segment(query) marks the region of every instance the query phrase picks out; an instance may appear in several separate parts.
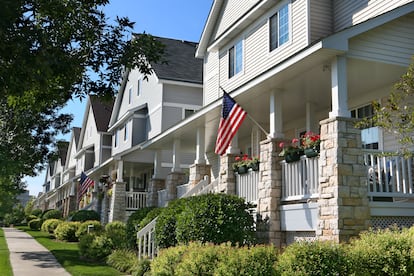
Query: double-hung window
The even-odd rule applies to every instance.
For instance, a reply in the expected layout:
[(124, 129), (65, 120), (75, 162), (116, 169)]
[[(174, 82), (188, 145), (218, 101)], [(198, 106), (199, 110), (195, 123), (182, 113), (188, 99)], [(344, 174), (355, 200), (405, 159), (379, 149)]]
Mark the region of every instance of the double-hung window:
[[(380, 133), (380, 131), (378, 127), (372, 125), (364, 128), (361, 131), (362, 147), (365, 149), (379, 149)], [(351, 117), (361, 119), (366, 118), (370, 118), (374, 115), (374, 111), (373, 106), (369, 104), (353, 110), (351, 110)]]
[(237, 74), (241, 72), (243, 67), (243, 42), (244, 41), (240, 40), (235, 45), (230, 48), (228, 53), (229, 55), (229, 78), (230, 78)]
[(273, 15), (269, 19), (269, 29), (270, 51), (271, 51), (281, 46), (289, 41), (290, 34), (289, 25), (289, 5), (285, 4)]

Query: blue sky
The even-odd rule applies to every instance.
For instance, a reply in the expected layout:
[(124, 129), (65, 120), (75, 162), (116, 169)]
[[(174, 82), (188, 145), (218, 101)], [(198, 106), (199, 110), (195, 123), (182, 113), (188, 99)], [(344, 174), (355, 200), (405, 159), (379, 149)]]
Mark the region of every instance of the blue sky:
[[(213, 1), (214, 0), (118, 0), (111, 0), (109, 5), (105, 9), (106, 14), (111, 18), (118, 16), (125, 16), (135, 23), (134, 32), (140, 33), (144, 32), (157, 36), (184, 40), (198, 42), (201, 36), (202, 31)], [(63, 111), (75, 115), (71, 127), (81, 127), (85, 108), (85, 101), (70, 101)], [(45, 172), (42, 172), (39, 176), (31, 178), (25, 178), (31, 195), (37, 196), (42, 190), (42, 185), (45, 179)], [(65, 141), (70, 139), (70, 134), (62, 137)]]

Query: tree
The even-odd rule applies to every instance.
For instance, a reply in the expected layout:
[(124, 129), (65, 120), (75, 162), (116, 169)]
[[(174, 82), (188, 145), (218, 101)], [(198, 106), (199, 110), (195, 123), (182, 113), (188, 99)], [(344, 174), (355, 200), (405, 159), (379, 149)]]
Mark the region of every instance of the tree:
[(411, 155), (410, 150), (414, 144), (414, 61), (409, 67), (406, 73), (402, 75), (399, 81), (394, 86), (386, 102), (382, 106), (379, 102), (374, 102), (374, 117), (363, 122), (364, 125), (371, 124), (382, 128), (396, 137), (401, 147), (401, 153), (407, 156)]
[(65, 133), (72, 118), (67, 114), (59, 114), (60, 110), (68, 100), (77, 97), (83, 97), (88, 94), (94, 94), (104, 97), (115, 96), (124, 69), (137, 68), (146, 75), (153, 73), (150, 64), (162, 61), (163, 45), (148, 34), (134, 35), (132, 39), (126, 39), (131, 35), (133, 24), (126, 18), (117, 18), (113, 24), (109, 22), (102, 10), (109, 0), (67, 0), (61, 1), (39, 0), (3, 0), (0, 13), (0, 77), (0, 185), (10, 177), (21, 179), (25, 175), (35, 175), (47, 160), (50, 146), (55, 142), (55, 136), (61, 132)]

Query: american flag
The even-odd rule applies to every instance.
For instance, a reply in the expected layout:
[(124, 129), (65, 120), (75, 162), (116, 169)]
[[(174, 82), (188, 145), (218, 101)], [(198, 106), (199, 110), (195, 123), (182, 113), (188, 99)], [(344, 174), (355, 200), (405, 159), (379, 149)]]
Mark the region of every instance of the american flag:
[(93, 185), (94, 183), (94, 181), (90, 178), (83, 172), (82, 171), (80, 181), (79, 198), (79, 202), (84, 194), (85, 194), (89, 187)]
[(248, 113), (242, 109), (229, 94), (223, 91), (222, 114), (219, 125), (215, 151), (216, 154), (223, 155), (226, 151), (232, 139), (235, 135), (241, 124), (245, 118)]

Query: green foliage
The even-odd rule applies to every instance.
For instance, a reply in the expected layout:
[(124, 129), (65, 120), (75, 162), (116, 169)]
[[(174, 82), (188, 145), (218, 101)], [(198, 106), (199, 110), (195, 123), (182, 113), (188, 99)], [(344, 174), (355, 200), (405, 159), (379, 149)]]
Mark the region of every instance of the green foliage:
[(75, 221), (84, 222), (88, 220), (95, 220), (100, 221), (100, 217), (98, 213), (96, 211), (90, 210), (81, 210), (74, 212), (72, 216), (68, 219), (71, 221)]
[(353, 240), (350, 245), (348, 255), (353, 268), (353, 273), (356, 275), (411, 275), (414, 271), (414, 258), (413, 260), (414, 244), (413, 239), (414, 227), (409, 230), (405, 230), (401, 231), (397, 229), (391, 229), (365, 232), (361, 234), (359, 239)]
[(35, 219), (34, 219), (28, 222), (28, 226), (29, 226), (31, 230), (40, 230), (40, 229), (42, 225), (42, 220), (39, 218)]
[(313, 241), (315, 242), (299, 242), (289, 245), (279, 258), (275, 269), (282, 275), (304, 275), (308, 276), (317, 275), (348, 275), (348, 269), (346, 259), (346, 255), (342, 246), (331, 242)]
[(20, 203), (18, 204), (12, 208), (11, 213), (6, 214), (4, 217), (4, 223), (7, 225), (11, 225), (11, 224), (15, 225), (19, 225), (25, 220), (25, 216), (23, 207)]
[(59, 224), (63, 222), (62, 220), (58, 219), (57, 219), (51, 218), (53, 219), (49, 219), (45, 220), (41, 226), (41, 231), (43, 231), (49, 233), (54, 233), (55, 230)]
[(164, 249), (160, 250), (158, 255), (151, 263), (151, 276), (164, 275), (178, 275), (175, 273), (177, 265), (181, 262), (181, 260), (184, 254), (187, 250), (189, 246), (181, 245), (177, 245), (179, 246), (171, 247)]
[(99, 233), (103, 231), (104, 229), (104, 228), (100, 222), (100, 221), (93, 220), (89, 220), (84, 222), (83, 222), (80, 224), (78, 229), (75, 234), (78, 239), (83, 235), (87, 234), (88, 232), (88, 226), (90, 225), (94, 226), (92, 228), (92, 230), (94, 233), (96, 232)]
[(115, 249), (108, 257), (106, 263), (111, 266), (122, 272), (131, 273), (134, 267), (136, 269), (138, 265), (138, 260), (136, 252), (132, 250), (126, 249)]
[(44, 219), (42, 220), (55, 219), (61, 219), (62, 217), (62, 212), (60, 210), (56, 210), (52, 209), (53, 210), (49, 210), (43, 214), (42, 218)]
[(30, 216), (31, 215), (32, 215), (33, 208), (35, 201), (35, 200), (32, 196), (30, 200), (29, 200), (24, 208), (24, 212), (26, 217)]
[(162, 212), (163, 208), (154, 208), (148, 213), (144, 219), (142, 219), (138, 226), (137, 230), (139, 231), (140, 230), (146, 226), (149, 223), (157, 217), (158, 217), (161, 212)]
[(5, 238), (4, 232), (2, 228), (0, 228), (0, 270), (2, 274), (2, 276), (13, 276), (12, 268), (10, 262), (10, 254)]
[(113, 221), (115, 222), (111, 222), (106, 225), (105, 226), (105, 232), (108, 238), (110, 238), (115, 249), (126, 249), (127, 247), (126, 228), (126, 224), (122, 222), (118, 221)]
[(76, 236), (76, 231), (77, 231), (80, 224), (79, 222), (61, 222), (56, 228), (54, 232), (55, 235), (57, 239), (64, 241), (73, 242), (78, 241), (78, 239)]
[(80, 255), (88, 259), (98, 261), (103, 261), (107, 256), (111, 254), (113, 246), (112, 242), (110, 238), (103, 234), (99, 234), (93, 233), (95, 234), (87, 234), (80, 237), (79, 243), (79, 247)]
[(138, 260), (138, 263), (131, 269), (132, 275), (133, 276), (139, 276), (152, 275), (150, 274), (151, 264), (151, 260), (148, 259), (148, 258), (144, 258), (140, 260)]
[(137, 228), (139, 224), (147, 215), (150, 211), (154, 209), (154, 207), (146, 207), (137, 210), (133, 213), (130, 216), (127, 221), (126, 226), (127, 237), (128, 247), (131, 249), (137, 249), (137, 248), (136, 241), (137, 243), (136, 236)]
[(40, 209), (33, 209), (31, 213), (31, 215), (33, 215), (37, 217), (41, 216), (42, 212), (42, 210)]

